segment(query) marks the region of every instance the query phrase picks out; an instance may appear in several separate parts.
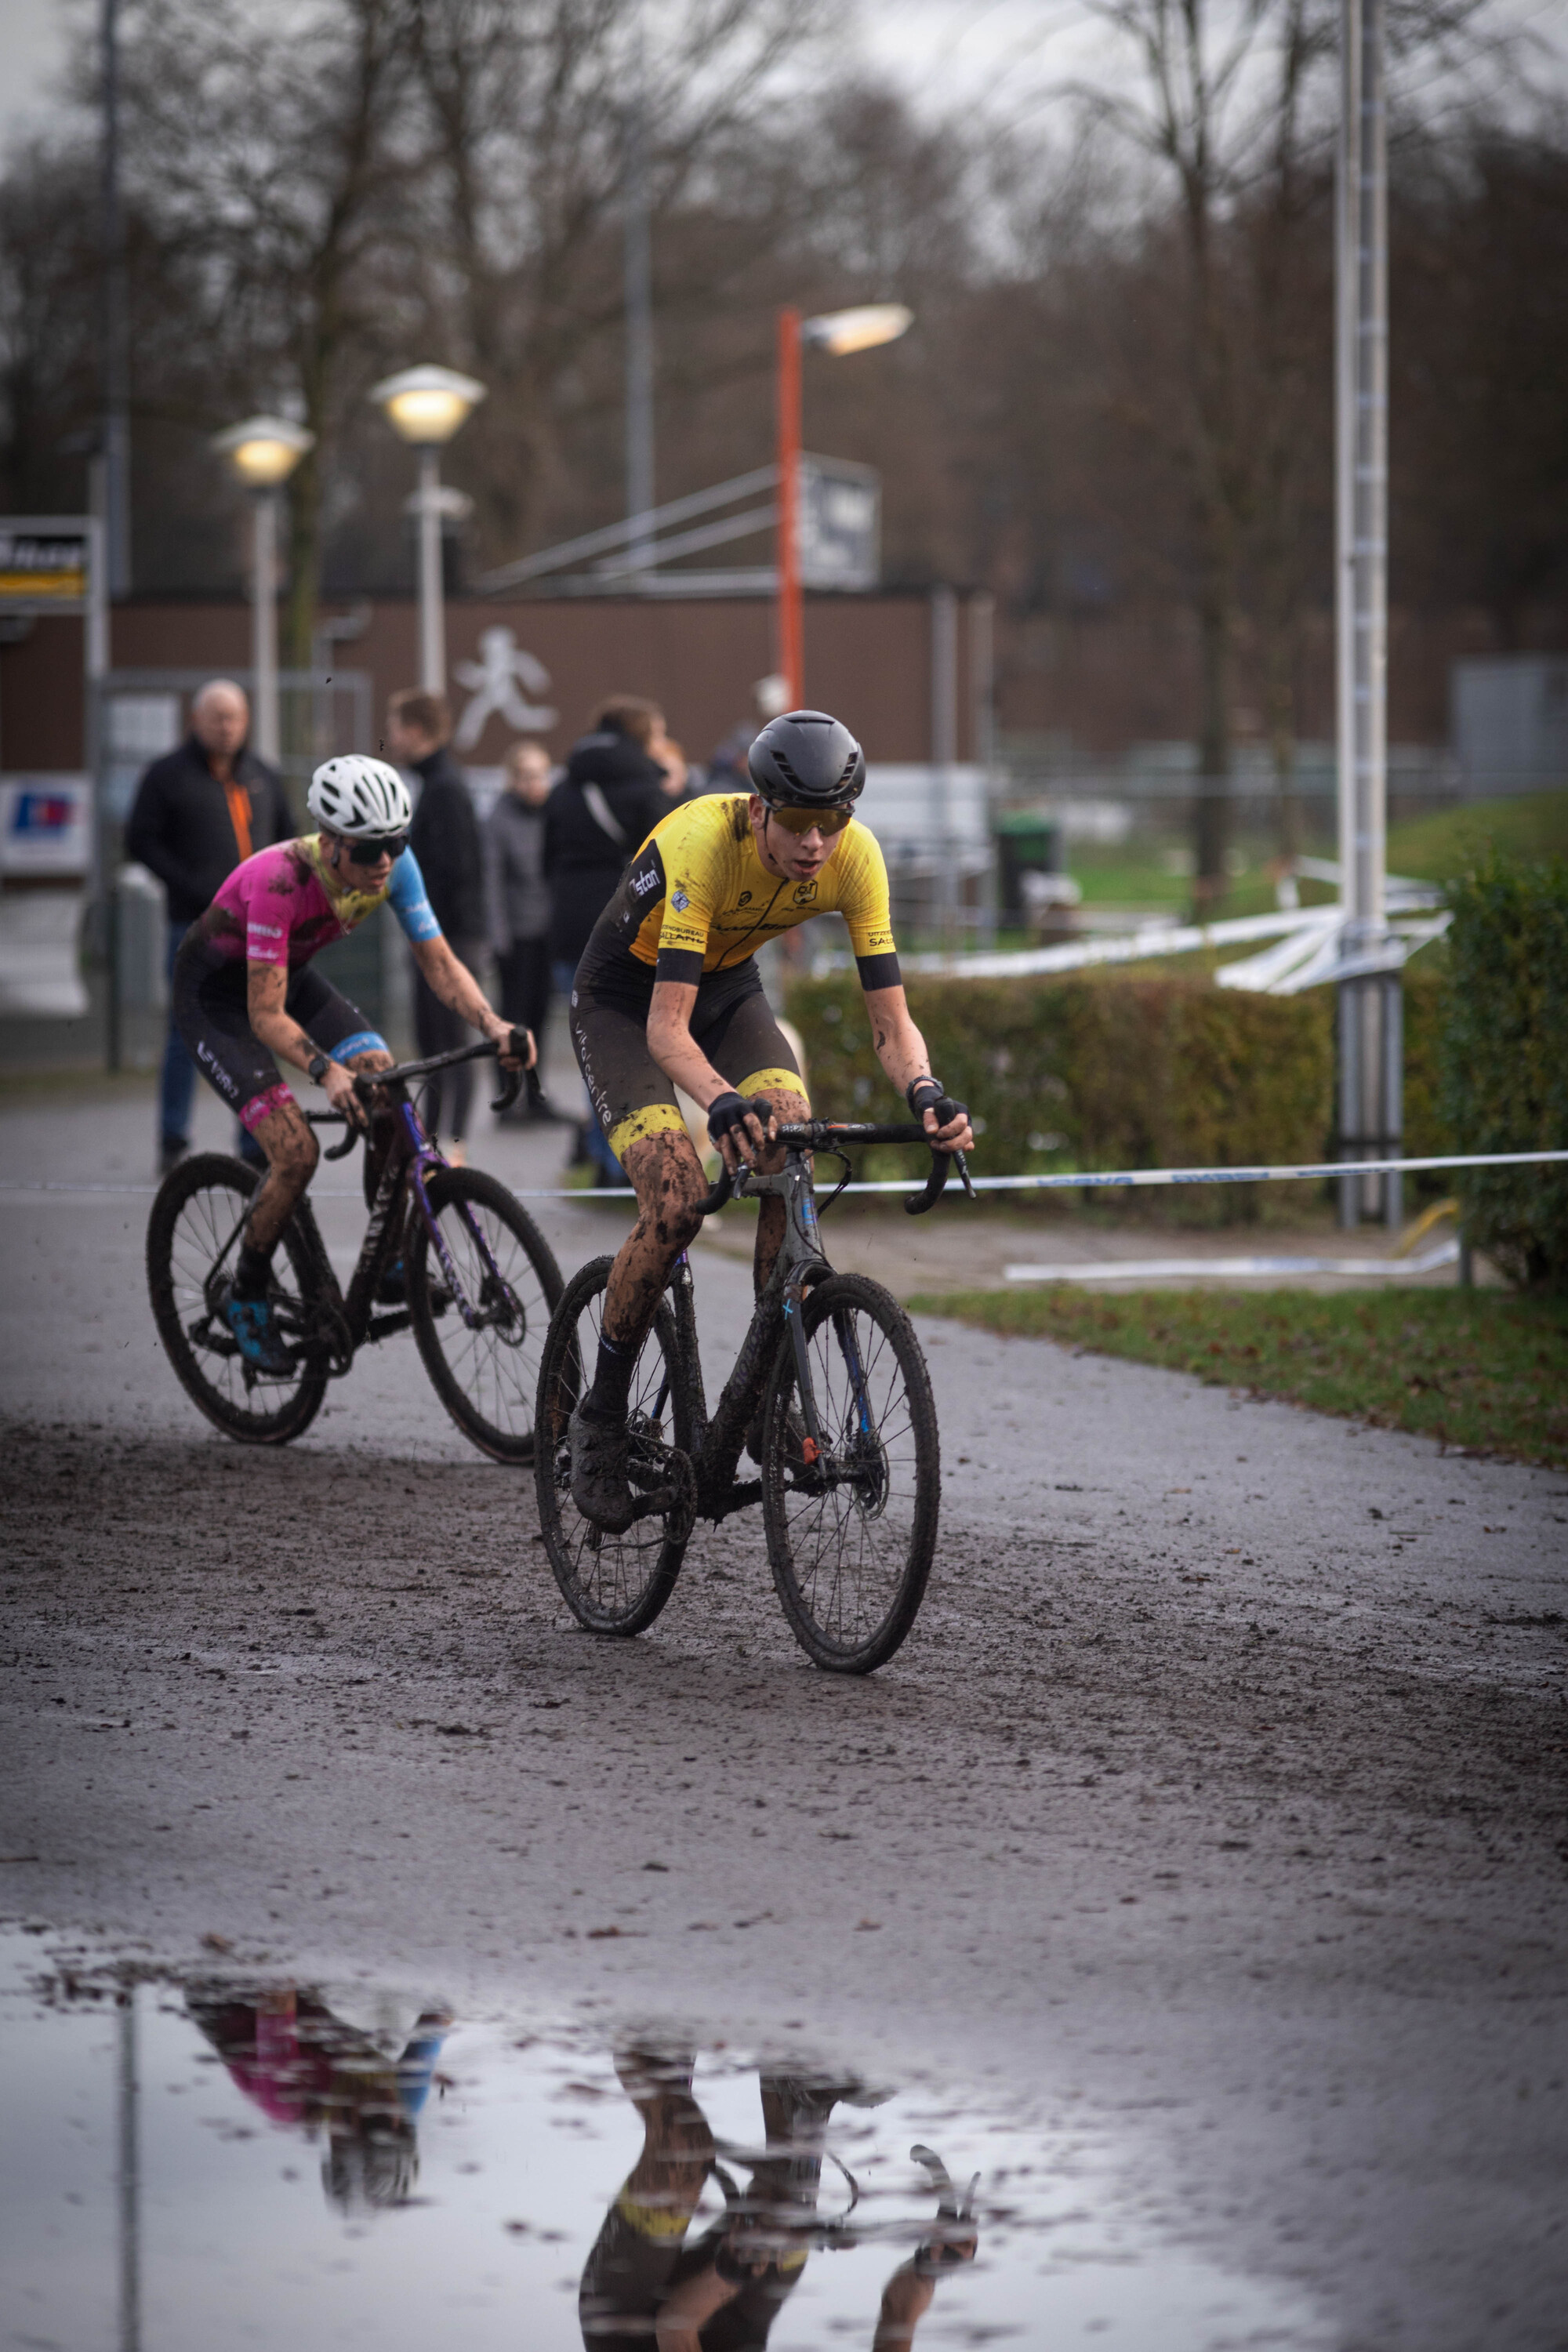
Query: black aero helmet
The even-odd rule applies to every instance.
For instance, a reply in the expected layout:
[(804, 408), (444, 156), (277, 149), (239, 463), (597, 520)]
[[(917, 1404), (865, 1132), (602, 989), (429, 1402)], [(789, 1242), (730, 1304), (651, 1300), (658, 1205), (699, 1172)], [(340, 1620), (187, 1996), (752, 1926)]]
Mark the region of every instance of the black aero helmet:
[(866, 764), (861, 747), (842, 722), (823, 712), (798, 709), (773, 719), (752, 743), (748, 763), (752, 786), (760, 797), (772, 806), (795, 805), (825, 809), (850, 805), (859, 797), (866, 781)]

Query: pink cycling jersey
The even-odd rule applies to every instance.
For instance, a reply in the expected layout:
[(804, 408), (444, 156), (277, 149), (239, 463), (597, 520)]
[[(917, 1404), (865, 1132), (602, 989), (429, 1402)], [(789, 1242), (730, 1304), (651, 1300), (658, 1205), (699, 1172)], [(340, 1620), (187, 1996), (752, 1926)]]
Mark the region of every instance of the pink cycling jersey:
[(416, 857), (407, 848), (395, 862), (386, 887), (379, 891), (329, 892), (323, 876), (321, 837), (310, 835), (258, 852), (237, 866), (219, 888), (199, 925), (200, 945), (212, 963), (253, 962), (299, 970), (325, 947), (346, 936), (382, 904), (390, 903), (405, 933), (415, 941), (440, 936)]

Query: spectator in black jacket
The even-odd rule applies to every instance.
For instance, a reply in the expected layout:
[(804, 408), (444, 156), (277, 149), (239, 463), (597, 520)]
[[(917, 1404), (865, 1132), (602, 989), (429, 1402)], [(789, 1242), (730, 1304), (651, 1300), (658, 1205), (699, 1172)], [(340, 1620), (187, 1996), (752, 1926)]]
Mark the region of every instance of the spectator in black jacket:
[[(391, 759), (420, 779), (408, 839), (420, 867), (433, 911), (457, 958), (477, 975), (485, 953), (487, 924), (483, 855), (477, 814), (464, 774), (447, 749), (451, 725), (444, 698), (419, 689), (405, 689), (391, 697), (386, 734)], [(473, 1065), (463, 1065), (429, 1081), (426, 1122), (434, 1135), (442, 1128), (444, 1108), (450, 1108), (451, 1160), (462, 1165), (473, 1089)], [(434, 1056), (475, 1041), (461, 1018), (441, 1003), (416, 969), (413, 973), (416, 1038), (420, 1057)]]
[[(505, 759), (505, 782), (489, 819), (486, 842), (490, 908), (490, 940), (497, 958), (501, 1017), (533, 1032), (542, 1055), (551, 997), (549, 940), (551, 893), (542, 873), (544, 809), (552, 786), (552, 764), (546, 745), (534, 737), (513, 741)], [(542, 1103), (538, 1115), (520, 1105), (505, 1117), (521, 1125), (533, 1117), (553, 1116)]]
[[(292, 837), (295, 827), (279, 776), (245, 746), (250, 717), (247, 697), (237, 685), (219, 678), (202, 687), (192, 706), (192, 734), (179, 749), (153, 762), (141, 778), (124, 836), (127, 856), (141, 863), (163, 884), (168, 905), (167, 968), (171, 975), (179, 943), (237, 865), (256, 852)], [(158, 1097), (160, 1170), (164, 1174), (188, 1149), (195, 1067), (171, 1015)], [(260, 1157), (250, 1139), (241, 1131), (246, 1156)]]
[[(553, 790), (544, 810), (543, 872), (552, 892), (550, 950), (555, 988), (569, 999), (577, 964), (598, 917), (615, 890), (626, 860), (670, 810), (666, 772), (648, 748), (664, 736), (664, 718), (657, 704), (623, 693), (603, 702), (591, 732), (574, 743), (568, 756), (565, 775)], [(596, 1117), (590, 1113), (582, 1129), (583, 1142), (603, 1184), (625, 1182)]]

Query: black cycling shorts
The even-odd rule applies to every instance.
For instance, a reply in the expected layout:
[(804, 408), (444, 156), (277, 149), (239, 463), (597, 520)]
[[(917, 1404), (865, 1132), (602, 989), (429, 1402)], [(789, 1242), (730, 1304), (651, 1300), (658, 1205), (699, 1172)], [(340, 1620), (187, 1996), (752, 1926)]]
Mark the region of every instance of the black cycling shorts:
[[(617, 1160), (637, 1140), (660, 1132), (686, 1130), (672, 1081), (657, 1065), (648, 1048), (647, 1033), (654, 975), (650, 968), (646, 992), (638, 986), (619, 987), (602, 971), (590, 984), (581, 968), (572, 993), (570, 1018), (573, 1043), (593, 1106)], [(743, 1095), (806, 1094), (795, 1055), (773, 1015), (754, 962), (751, 959), (738, 967), (707, 975), (700, 983), (689, 1025), (691, 1037), (715, 1069)]]
[[(175, 961), (172, 1001), (175, 1024), (202, 1076), (235, 1110), (248, 1131), (295, 1097), (281, 1078), (274, 1057), (254, 1034), (248, 1016), (245, 964), (211, 965), (195, 942), (189, 955), (183, 947)], [(384, 1042), (360, 1011), (319, 974), (306, 967), (290, 975), (283, 1008), (321, 1051), (344, 1064), (369, 1050), (385, 1050)]]

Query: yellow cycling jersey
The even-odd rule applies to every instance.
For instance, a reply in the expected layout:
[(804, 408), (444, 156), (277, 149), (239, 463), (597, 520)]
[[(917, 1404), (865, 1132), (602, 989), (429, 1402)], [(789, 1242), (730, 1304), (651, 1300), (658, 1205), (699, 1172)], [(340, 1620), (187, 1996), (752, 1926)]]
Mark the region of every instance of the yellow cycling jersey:
[(696, 984), (706, 976), (735, 969), (771, 940), (823, 912), (844, 916), (864, 988), (899, 985), (885, 863), (876, 837), (856, 820), (838, 835), (823, 870), (810, 881), (795, 882), (769, 874), (763, 865), (749, 818), (747, 795), (714, 794), (683, 805), (661, 821), (633, 856), (596, 929), (595, 946), (621, 951), (661, 979)]

